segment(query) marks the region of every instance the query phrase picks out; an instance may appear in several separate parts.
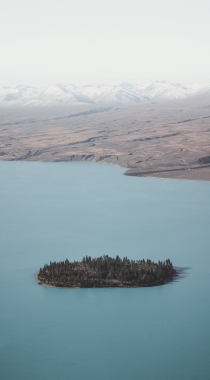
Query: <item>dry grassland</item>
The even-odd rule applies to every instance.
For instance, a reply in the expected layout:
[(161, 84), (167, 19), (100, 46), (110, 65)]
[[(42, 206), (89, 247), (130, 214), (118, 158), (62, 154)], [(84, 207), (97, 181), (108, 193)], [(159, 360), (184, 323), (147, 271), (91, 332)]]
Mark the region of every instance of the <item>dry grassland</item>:
[(101, 106), (65, 107), (19, 108), (13, 109), (9, 107), (0, 109), (0, 160), (51, 161), (73, 161), (80, 160), (112, 163), (127, 168), (126, 175), (153, 176), (165, 178), (172, 178), (206, 180), (210, 180), (210, 99), (194, 97), (189, 99), (164, 102), (150, 101), (133, 106)]

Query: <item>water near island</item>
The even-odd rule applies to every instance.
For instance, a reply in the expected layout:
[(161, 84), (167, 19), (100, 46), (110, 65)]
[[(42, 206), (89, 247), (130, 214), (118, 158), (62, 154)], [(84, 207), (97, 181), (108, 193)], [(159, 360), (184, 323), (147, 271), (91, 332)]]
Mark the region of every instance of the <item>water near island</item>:
[[(181, 380), (210, 379), (210, 187), (210, 183), (129, 177), (123, 176), (124, 169), (103, 164), (85, 163), (54, 163), (0, 162), (0, 348), (0, 379), (5, 380), (117, 380), (151, 380)], [(186, 268), (185, 275), (177, 281), (159, 287), (127, 289), (67, 289), (49, 288), (38, 285), (34, 276), (41, 266), (55, 260), (81, 260), (85, 254), (96, 257), (105, 254), (136, 259), (148, 258), (155, 261), (169, 258), (175, 266)]]

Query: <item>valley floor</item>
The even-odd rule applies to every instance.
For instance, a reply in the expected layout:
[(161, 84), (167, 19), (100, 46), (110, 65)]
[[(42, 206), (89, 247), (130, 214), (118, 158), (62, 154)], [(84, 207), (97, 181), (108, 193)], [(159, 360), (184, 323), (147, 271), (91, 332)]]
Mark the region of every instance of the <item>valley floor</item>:
[(166, 102), (150, 101), (131, 106), (113, 105), (99, 107), (98, 105), (70, 107), (44, 107), (0, 108), (0, 160), (55, 161), (86, 161), (105, 162), (127, 168), (125, 175), (146, 176), (210, 181), (210, 99), (199, 99), (191, 97), (190, 99), (176, 100)]

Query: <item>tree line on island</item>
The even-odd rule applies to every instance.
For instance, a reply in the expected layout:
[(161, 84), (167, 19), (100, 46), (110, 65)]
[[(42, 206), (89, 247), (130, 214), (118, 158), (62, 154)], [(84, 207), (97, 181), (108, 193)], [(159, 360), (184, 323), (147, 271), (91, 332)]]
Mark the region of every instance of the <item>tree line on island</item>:
[(58, 262), (50, 262), (50, 265), (45, 264), (43, 268), (42, 267), (37, 275), (38, 284), (40, 284), (58, 287), (88, 288), (113, 287), (142, 287), (160, 285), (169, 281), (178, 274), (169, 259), (155, 263), (150, 260), (130, 260), (125, 256), (122, 260), (117, 254), (116, 258), (112, 258), (106, 255), (96, 258), (92, 258), (89, 256), (85, 256), (81, 262), (75, 261), (70, 263), (68, 259), (64, 261)]

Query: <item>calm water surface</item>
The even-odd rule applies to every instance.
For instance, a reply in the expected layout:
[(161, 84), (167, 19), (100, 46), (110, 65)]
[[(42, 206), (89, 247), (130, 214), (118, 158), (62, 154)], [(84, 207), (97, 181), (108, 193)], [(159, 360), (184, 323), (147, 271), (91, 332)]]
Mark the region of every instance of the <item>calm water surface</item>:
[[(162, 380), (181, 380), (210, 379), (210, 183), (126, 177), (122, 168), (90, 163), (46, 163), (0, 162), (0, 321), (0, 379), (5, 380), (137, 380), (141, 379)], [(167, 285), (145, 289), (57, 289), (38, 286), (35, 281), (35, 274), (44, 264), (54, 260), (80, 260), (86, 254), (96, 256), (104, 254), (126, 256), (135, 259), (165, 260), (169, 257), (175, 266), (189, 267), (186, 277)]]

